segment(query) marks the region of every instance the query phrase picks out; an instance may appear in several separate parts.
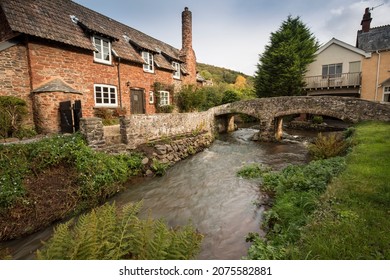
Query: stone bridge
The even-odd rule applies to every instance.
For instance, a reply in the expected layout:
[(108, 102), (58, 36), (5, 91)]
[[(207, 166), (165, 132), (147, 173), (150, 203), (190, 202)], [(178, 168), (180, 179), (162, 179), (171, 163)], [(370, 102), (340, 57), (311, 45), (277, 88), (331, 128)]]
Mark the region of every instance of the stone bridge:
[(234, 114), (241, 113), (258, 118), (260, 121), (260, 126), (259, 139), (266, 141), (270, 141), (281, 138), (282, 132), (282, 124), (283, 116), (304, 113), (334, 117), (342, 120), (346, 122), (355, 123), (368, 120), (390, 121), (390, 104), (378, 103), (357, 98), (324, 96), (296, 96), (292, 97), (282, 97), (264, 98), (240, 101), (215, 107), (213, 112), (219, 124), (227, 131), (234, 129)]

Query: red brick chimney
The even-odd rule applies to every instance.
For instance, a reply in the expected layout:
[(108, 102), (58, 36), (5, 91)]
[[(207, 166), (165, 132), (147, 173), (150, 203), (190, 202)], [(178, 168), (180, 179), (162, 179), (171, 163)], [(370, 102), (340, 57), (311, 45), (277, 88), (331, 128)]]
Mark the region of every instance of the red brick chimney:
[(372, 20), (370, 10), (371, 9), (367, 8), (365, 10), (365, 15), (364, 13), (363, 18), (361, 22), (362, 27), (362, 31), (365, 32), (369, 32), (370, 30), (370, 25)]
[(196, 83), (196, 58), (195, 53), (192, 47), (192, 14), (186, 6), (182, 14), (182, 41), (181, 58), (185, 61), (187, 72), (188, 70), (189, 75), (185, 77), (186, 83)]

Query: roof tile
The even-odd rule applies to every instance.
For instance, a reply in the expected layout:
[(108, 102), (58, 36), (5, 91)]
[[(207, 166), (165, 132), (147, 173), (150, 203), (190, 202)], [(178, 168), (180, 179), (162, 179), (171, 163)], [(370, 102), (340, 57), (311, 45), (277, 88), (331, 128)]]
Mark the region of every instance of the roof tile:
[[(1, 7), (4, 11), (7, 20), (10, 26), (13, 31), (59, 42), (89, 50), (94, 50), (90, 36), (96, 34), (114, 39), (112, 43), (113, 48), (121, 58), (138, 63), (144, 63), (137, 49), (124, 38), (124, 34), (130, 40), (145, 49), (158, 53), (157, 49), (173, 60), (181, 61), (179, 50), (165, 43), (101, 14), (80, 5), (70, 0), (0, 0)], [(159, 64), (162, 68), (172, 70), (171, 63), (162, 56), (157, 58)], [(78, 17), (79, 24), (72, 21), (71, 16)], [(87, 30), (82, 29), (83, 25)]]

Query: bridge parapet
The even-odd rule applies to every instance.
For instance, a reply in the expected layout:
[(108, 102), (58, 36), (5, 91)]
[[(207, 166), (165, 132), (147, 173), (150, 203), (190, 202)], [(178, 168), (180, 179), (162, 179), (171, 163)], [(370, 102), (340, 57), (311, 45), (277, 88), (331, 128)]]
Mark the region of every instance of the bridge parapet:
[(281, 124), (277, 121), (284, 116), (288, 115), (304, 113), (334, 117), (347, 122), (355, 123), (369, 120), (390, 121), (390, 104), (369, 101), (357, 98), (345, 97), (319, 96), (295, 96), (291, 97), (283, 97), (261, 98), (249, 100), (245, 100), (223, 105), (213, 108), (214, 116), (218, 116), (230, 114), (243, 113), (260, 119), (260, 130), (259, 135), (261, 140), (274, 140), (277, 128), (281, 129)]

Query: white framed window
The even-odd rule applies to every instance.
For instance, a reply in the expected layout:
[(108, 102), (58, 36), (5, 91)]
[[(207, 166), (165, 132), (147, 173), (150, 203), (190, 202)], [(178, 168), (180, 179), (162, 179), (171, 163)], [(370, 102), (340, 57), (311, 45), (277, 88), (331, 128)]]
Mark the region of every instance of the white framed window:
[(342, 63), (337, 63), (339, 64), (335, 64), (323, 65), (322, 68), (322, 76), (325, 80), (325, 78), (330, 78), (341, 77), (342, 71)]
[(165, 106), (170, 104), (169, 95), (170, 95), (168, 91), (159, 91), (160, 104), (158, 105), (163, 106)]
[(111, 64), (112, 62), (111, 49), (111, 44), (110, 40), (101, 37), (95, 36), (94, 36), (92, 40), (93, 40), (93, 44), (95, 48), (94, 55), (94, 61), (106, 64)]
[(390, 86), (385, 86), (384, 89), (383, 101), (386, 102), (390, 102)]
[(155, 92), (151, 91), (149, 93), (149, 104), (154, 104), (154, 93)]
[(172, 62), (172, 66), (173, 66), (175, 70), (174, 71), (173, 78), (178, 79), (180, 79), (181, 75), (180, 77), (180, 63), (176, 62)]
[(94, 86), (95, 106), (98, 107), (118, 107), (117, 88), (114, 86), (99, 84), (95, 84)]
[(144, 51), (143, 53), (142, 51), (142, 57), (145, 62), (145, 64), (143, 64), (143, 69), (145, 72), (154, 73), (154, 63), (153, 54), (149, 52)]

